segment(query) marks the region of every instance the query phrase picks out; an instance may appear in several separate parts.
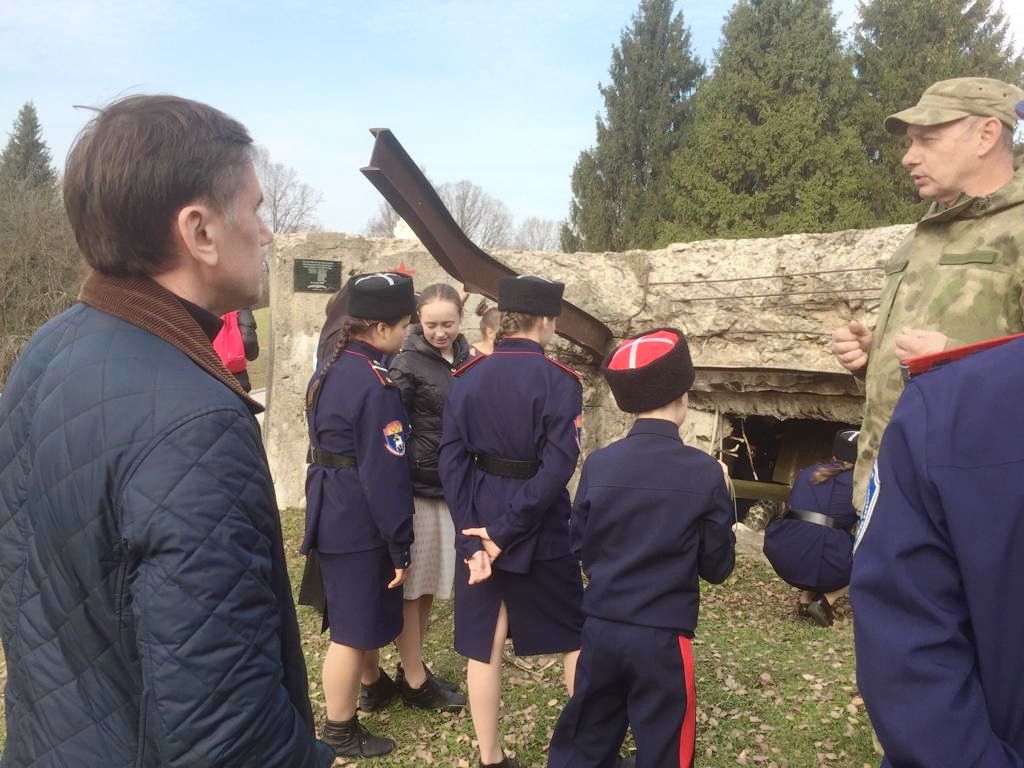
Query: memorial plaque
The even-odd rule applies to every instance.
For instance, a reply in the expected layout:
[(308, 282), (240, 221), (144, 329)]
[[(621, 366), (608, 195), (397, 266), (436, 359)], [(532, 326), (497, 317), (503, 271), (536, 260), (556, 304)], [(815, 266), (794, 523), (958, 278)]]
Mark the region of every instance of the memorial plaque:
[(341, 287), (341, 262), (337, 261), (298, 258), (294, 260), (293, 287), (294, 292), (333, 293), (339, 291)]

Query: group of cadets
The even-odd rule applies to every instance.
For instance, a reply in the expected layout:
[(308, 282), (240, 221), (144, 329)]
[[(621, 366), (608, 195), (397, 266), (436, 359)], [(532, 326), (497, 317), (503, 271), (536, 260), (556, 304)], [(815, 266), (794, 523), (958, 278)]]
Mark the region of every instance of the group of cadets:
[[(331, 638), (322, 673), (328, 718), (321, 737), (342, 757), (371, 757), (391, 752), (394, 741), (368, 732), (356, 713), (378, 682), (365, 686), (367, 657), (403, 633), (403, 584), (417, 565), (414, 544), (414, 475), (423, 464), (435, 469), (455, 530), (455, 649), (467, 659), (467, 693), (483, 766), (518, 766), (502, 749), (499, 728), (501, 663), (506, 639), (511, 639), (516, 655), (563, 654), (569, 702), (554, 731), (548, 765), (605, 768), (630, 764), (618, 755), (628, 725), (633, 728), (640, 768), (692, 765), (696, 720), (692, 640), (697, 623), (700, 577), (717, 584), (727, 578), (734, 564), (733, 505), (723, 467), (707, 454), (685, 445), (679, 437), (694, 373), (685, 335), (674, 329), (657, 329), (623, 341), (601, 367), (621, 410), (638, 416), (630, 434), (587, 458), (573, 505), (567, 487), (579, 461), (582, 425), (581, 376), (543, 353), (561, 312), (563, 284), (537, 277), (508, 277), (499, 284), (500, 331), (491, 355), (478, 354), (454, 371), (443, 407), (443, 424), (435, 462), (421, 449), (411, 467), (408, 447), (415, 430), (402, 399), (385, 363), (401, 351), (417, 309), (412, 280), (403, 274), (383, 273), (351, 277), (334, 347), (323, 355), (307, 390), (309, 453), (303, 599), (321, 608)], [(466, 702), (453, 683), (439, 679), (419, 660), (419, 669), (406, 668), (398, 688), (408, 705), (457, 710)], [(580, 562), (590, 585), (584, 591)]]
[[(443, 352), (425, 393), (392, 382), (407, 371), (385, 363), (400, 351), (417, 308), (412, 281), (402, 274), (354, 276), (332, 311), (336, 324), (308, 389), (309, 459), (303, 593), (322, 608), (331, 639), (323, 675), (328, 720), (322, 737), (343, 757), (387, 754), (395, 742), (367, 732), (355, 712), (376, 709), (399, 691), (408, 705), (456, 711), (467, 703), (457, 685), (434, 676), (420, 658), (430, 602), (411, 611), (402, 586), (418, 566), (455, 585), (455, 649), (467, 659), (467, 689), (483, 767), (518, 765), (503, 753), (498, 729), (502, 654), (508, 638), (518, 655), (563, 654), (569, 700), (550, 739), (548, 766), (612, 768), (625, 762), (618, 754), (628, 727), (634, 732), (640, 768), (693, 765), (696, 711), (691, 640), (698, 624), (699, 578), (715, 583), (727, 578), (734, 564), (733, 507), (725, 468), (678, 437), (694, 376), (686, 338), (674, 328), (658, 328), (622, 341), (600, 367), (620, 409), (637, 417), (627, 437), (593, 452), (582, 466), (574, 503), (566, 491), (581, 452), (582, 390), (580, 376), (544, 354), (562, 308), (562, 284), (528, 275), (501, 280), (497, 311), (484, 314), (484, 351), (460, 366), (444, 331), (420, 344)], [(824, 627), (833, 623), (833, 601), (849, 589), (854, 605), (859, 684), (890, 766), (1024, 766), (1024, 669), (1018, 660), (1024, 625), (1012, 605), (1024, 537), (1017, 400), (1022, 339), (904, 385), (898, 369), (963, 356), (963, 344), (1019, 330), (1021, 184), (1012, 156), (1012, 134), (1024, 110), (1024, 90), (986, 78), (956, 78), (929, 87), (917, 105), (887, 118), (886, 128), (911, 140), (904, 162), (931, 208), (888, 264), (882, 311), (873, 333), (858, 321), (833, 333), (832, 350), (841, 365), (868, 382), (863, 434), (846, 429), (835, 436), (832, 460), (798, 472), (785, 513), (766, 530), (764, 552), (780, 577), (799, 591), (797, 614)], [(402, 662), (396, 682), (377, 666), (376, 650), (397, 638)], [(421, 529), (443, 545), (412, 551)], [(426, 476), (434, 505), (419, 501)], [(406, 453), (410, 436), (417, 444), (414, 464)]]

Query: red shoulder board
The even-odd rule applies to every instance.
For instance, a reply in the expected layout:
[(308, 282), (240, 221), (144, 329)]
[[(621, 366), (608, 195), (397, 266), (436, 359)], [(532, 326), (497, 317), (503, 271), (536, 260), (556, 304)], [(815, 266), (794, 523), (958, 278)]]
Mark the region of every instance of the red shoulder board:
[(582, 383), (584, 376), (580, 373), (551, 357), (544, 355), (545, 359), (552, 363), (561, 369), (574, 377)]
[(900, 364), (901, 371), (904, 381), (908, 381), (914, 377), (934, 369), (939, 366), (965, 358), (979, 352), (1000, 346), (1016, 339), (1024, 338), (1024, 334), (1016, 334), (1014, 335), (992, 339), (947, 350), (940, 352), (907, 359)]
[(370, 368), (382, 385), (387, 386), (394, 386), (394, 382), (390, 379), (388, 369), (376, 361), (358, 352), (345, 349), (344, 353), (355, 357), (359, 357), (367, 361)]
[(475, 365), (487, 358), (487, 355), (480, 354), (472, 358), (451, 374), (455, 377), (458, 377)]

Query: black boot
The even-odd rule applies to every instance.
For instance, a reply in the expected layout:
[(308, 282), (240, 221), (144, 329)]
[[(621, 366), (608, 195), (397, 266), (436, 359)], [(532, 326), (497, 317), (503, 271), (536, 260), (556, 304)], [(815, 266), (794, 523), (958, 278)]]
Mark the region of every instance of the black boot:
[(361, 684), (358, 705), (359, 710), (365, 712), (373, 712), (382, 709), (392, 702), (399, 692), (399, 688), (383, 669), (379, 669), (379, 677), (377, 681), (369, 685)]
[(520, 768), (520, 763), (515, 759), (504, 755), (500, 763), (484, 764), (481, 760), (479, 764), (481, 768)]
[(424, 684), (419, 688), (413, 689), (405, 679), (400, 684), (401, 695), (407, 705), (423, 709), (453, 712), (460, 712), (467, 702), (466, 697), (461, 694), (442, 687), (436, 679), (428, 673)]
[(808, 606), (808, 617), (817, 625), (823, 627), (829, 627), (833, 625), (834, 618), (831, 606), (823, 594), (818, 593), (815, 598)]
[[(433, 678), (442, 688), (455, 693), (460, 693), (460, 688), (458, 684), (447, 680), (441, 677), (436, 675), (424, 664), (424, 668), (427, 676)], [(395, 679), (395, 683), (399, 685), (405, 680), (405, 672), (400, 661), (397, 666), (397, 671)]]
[(356, 715), (350, 720), (342, 722), (335, 722), (327, 720), (322, 732), (321, 739), (335, 750), (336, 757), (373, 757), (385, 755), (393, 751), (396, 743), (391, 739), (374, 736), (359, 722)]

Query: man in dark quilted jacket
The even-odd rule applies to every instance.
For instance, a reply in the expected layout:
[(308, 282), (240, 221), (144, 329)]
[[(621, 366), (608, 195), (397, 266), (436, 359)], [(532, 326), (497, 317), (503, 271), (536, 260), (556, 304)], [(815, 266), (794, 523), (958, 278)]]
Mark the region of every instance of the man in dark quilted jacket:
[(40, 767), (84, 768), (141, 766), (302, 768), (330, 766), (334, 752), (315, 738), (305, 668), (285, 561), (277, 505), (255, 415), (259, 410), (212, 350), (222, 314), (257, 302), (262, 284), (261, 249), (273, 238), (257, 213), (262, 198), (251, 160), (251, 140), (244, 126), (207, 105), (168, 96), (131, 96), (100, 110), (79, 136), (66, 162), (64, 203), (81, 252), (91, 268), (76, 305), (44, 325), (27, 344), (0, 397), (0, 627), (7, 664), (5, 768)]

